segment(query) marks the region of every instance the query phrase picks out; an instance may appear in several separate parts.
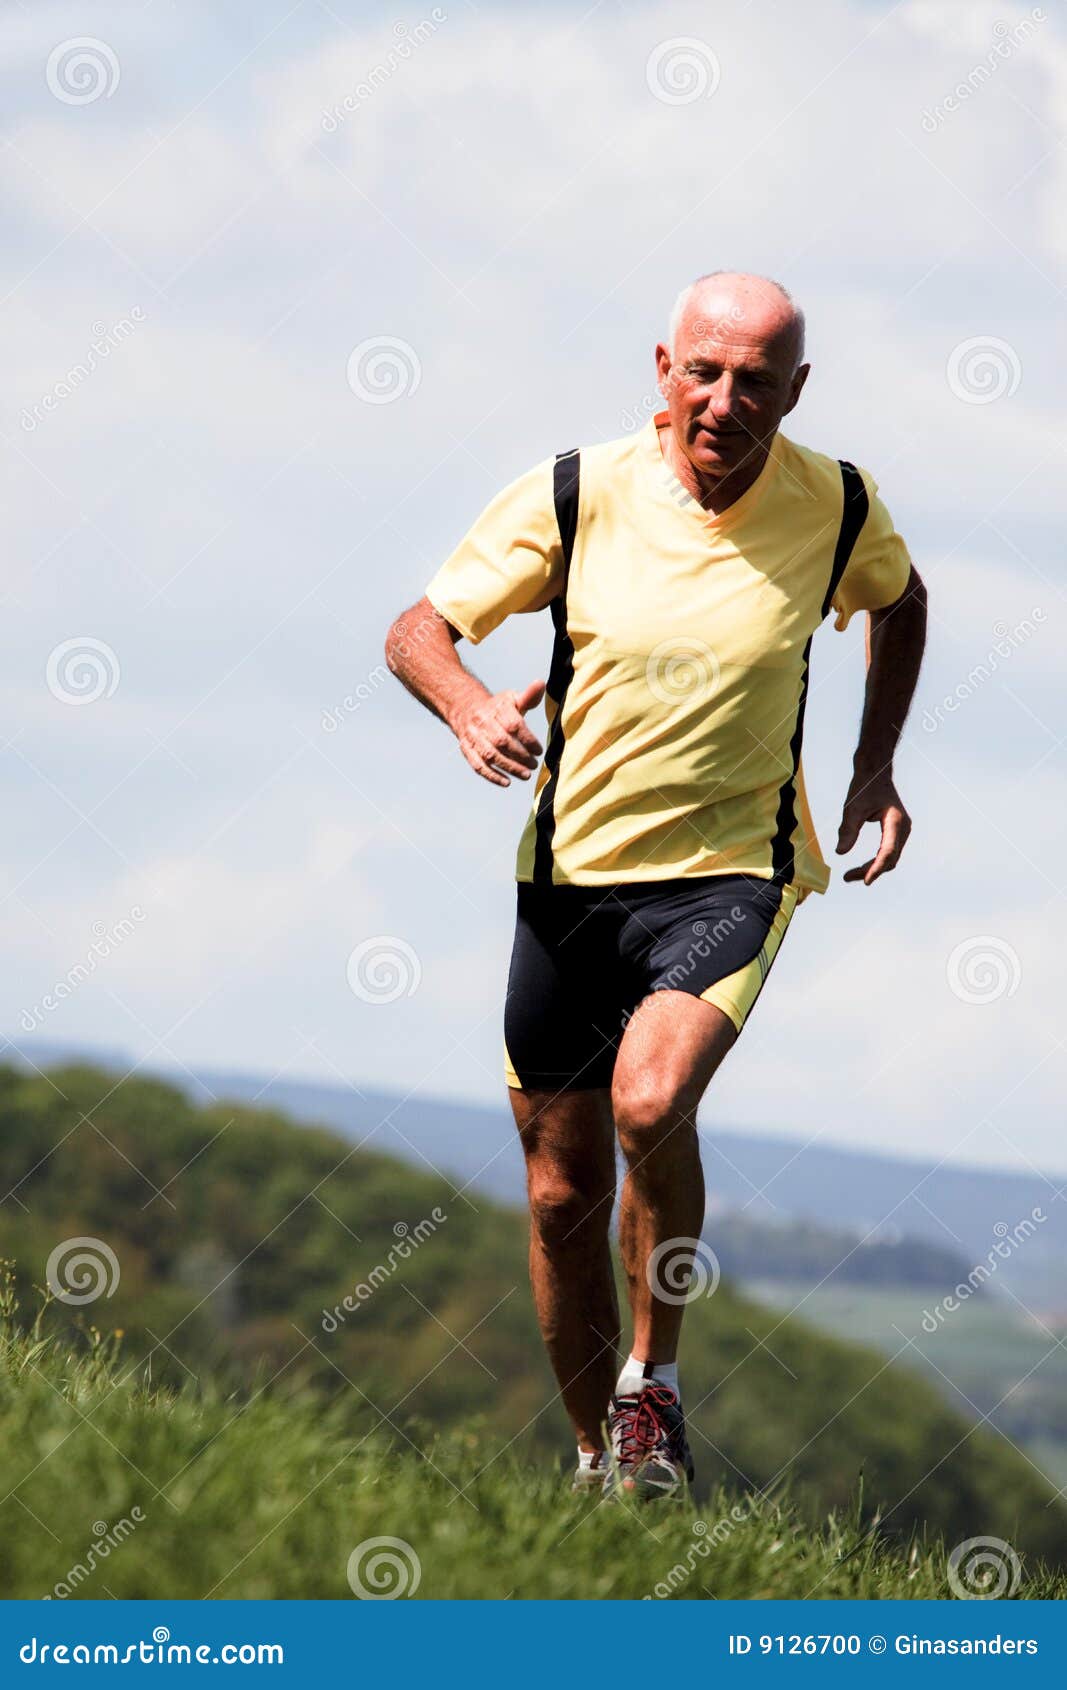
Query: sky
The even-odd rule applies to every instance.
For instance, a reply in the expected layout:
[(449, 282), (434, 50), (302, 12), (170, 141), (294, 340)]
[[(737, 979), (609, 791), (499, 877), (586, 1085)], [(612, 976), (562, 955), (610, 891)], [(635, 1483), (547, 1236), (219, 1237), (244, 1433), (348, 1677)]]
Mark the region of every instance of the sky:
[[(38, 1062), (55, 1043), (126, 1053), (130, 1067), (225, 1067), (502, 1104), (502, 1004), (513, 921), (513, 857), (531, 792), (478, 782), (448, 734), (383, 671), (382, 638), (496, 491), (552, 451), (631, 433), (656, 407), (652, 354), (681, 285), (714, 267), (779, 276), (807, 311), (812, 375), (787, 433), (872, 471), (931, 591), (929, 655), (896, 768), (915, 831), (899, 870), (870, 890), (840, 881), (800, 910), (754, 1018), (709, 1091), (700, 1120), (939, 1159), (1067, 1172), (1062, 1123), (1065, 834), (1062, 364), (1067, 223), (1067, 35), (1052, 9), (931, 1), (811, 0), (804, 8), (719, 4), (357, 6), (341, 0), (16, 4), (3, 8), (3, 510), (0, 896), (7, 963), (0, 980), (3, 1047)], [(817, 635), (805, 737), (807, 786), (825, 851), (833, 844), (860, 715), (863, 633)], [(517, 687), (546, 673), (552, 632), (547, 615), (513, 619), (468, 658), (490, 687)]]

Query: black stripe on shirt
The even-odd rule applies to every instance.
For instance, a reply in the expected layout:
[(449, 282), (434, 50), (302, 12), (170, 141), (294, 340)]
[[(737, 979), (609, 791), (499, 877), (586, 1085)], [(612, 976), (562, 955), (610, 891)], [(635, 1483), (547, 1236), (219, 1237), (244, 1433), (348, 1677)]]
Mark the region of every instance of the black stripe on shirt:
[[(781, 884), (791, 884), (795, 873), (795, 858), (792, 840), (797, 824), (797, 778), (802, 746), (804, 720), (809, 680), (809, 668), (812, 636), (808, 637), (803, 654), (801, 687), (796, 720), (790, 746), (790, 773), (780, 790), (776, 826), (771, 845), (773, 879)], [(853, 464), (842, 460), (840, 464), (843, 486), (842, 516), (829, 579), (821, 608), (821, 620), (826, 617), (869, 511), (869, 500), (862, 477)]]
[(567, 692), (573, 677), (574, 648), (567, 627), (567, 590), (571, 563), (577, 530), (580, 480), (580, 452), (577, 448), (557, 456), (553, 474), (554, 504), (563, 552), (562, 590), (550, 605), (555, 631), (553, 652), (546, 689), (555, 709), (549, 732), (545, 760), (548, 776), (541, 790), (536, 817), (533, 880), (535, 884), (553, 884), (553, 842), (555, 827), (555, 801), (560, 761), (564, 745), (563, 710)]

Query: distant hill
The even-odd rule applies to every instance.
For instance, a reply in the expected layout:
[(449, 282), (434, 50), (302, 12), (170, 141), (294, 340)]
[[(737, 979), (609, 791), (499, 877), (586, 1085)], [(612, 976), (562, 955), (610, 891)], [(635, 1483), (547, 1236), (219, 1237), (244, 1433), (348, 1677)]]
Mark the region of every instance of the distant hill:
[[(46, 1330), (124, 1328), (124, 1354), (134, 1375), (174, 1383), (207, 1374), (224, 1390), (318, 1391), (347, 1431), (361, 1438), (378, 1427), (425, 1444), (441, 1431), (470, 1439), (484, 1467), (513, 1447), (569, 1458), (569, 1439), (538, 1339), (526, 1279), (525, 1216), (322, 1129), (297, 1125), (275, 1111), (229, 1102), (198, 1108), (177, 1087), (137, 1076), (120, 1081), (91, 1067), (56, 1069), (45, 1079), (0, 1066), (0, 1253), (15, 1259), (24, 1308), (48, 1273), (79, 1295), (87, 1286), (99, 1296), (47, 1309)], [(870, 1350), (820, 1334), (794, 1315), (779, 1316), (743, 1298), (726, 1283), (688, 1307), (685, 1381), (703, 1490), (722, 1480), (747, 1488), (787, 1485), (810, 1520), (847, 1503), (862, 1472), (868, 1506), (881, 1506), (890, 1532), (927, 1524), (951, 1538), (995, 1534), (1032, 1553), (1067, 1563), (1067, 1512), (1016, 1450), (946, 1407), (927, 1382)]]
[[(1036, 1313), (1067, 1316), (1067, 1202), (1059, 1193), (1061, 1183), (1033, 1174), (934, 1164), (816, 1142), (701, 1126), (709, 1200), (708, 1238), (714, 1243), (720, 1210), (739, 1210), (747, 1221), (801, 1221), (850, 1236), (854, 1249), (869, 1233), (878, 1245), (920, 1241), (946, 1252), (946, 1291), (977, 1263), (985, 1263), (1004, 1236), (1038, 1208), (1045, 1218), (1021, 1248), (998, 1252), (990, 1291), (1003, 1287)], [(524, 1168), (509, 1110), (435, 1100), (326, 1083), (203, 1068), (197, 1077), (168, 1070), (163, 1077), (196, 1101), (226, 1098), (256, 1101), (337, 1130), (352, 1142), (447, 1176), (454, 1186), (511, 1203), (524, 1202)], [(37, 1064), (82, 1057), (83, 1053), (38, 1039), (32, 1046)], [(867, 1270), (853, 1256), (836, 1277), (842, 1282)], [(121, 1073), (131, 1064), (111, 1051), (100, 1064)]]
[(971, 1297), (937, 1319), (925, 1288), (905, 1289), (883, 1285), (847, 1285), (831, 1279), (812, 1290), (812, 1281), (790, 1283), (782, 1278), (760, 1282), (749, 1278), (745, 1294), (782, 1311), (800, 1310), (807, 1321), (837, 1337), (877, 1347), (890, 1357), (900, 1357), (903, 1344), (908, 1365), (924, 1373), (953, 1406), (965, 1405), (1020, 1447), (1056, 1490), (1067, 1486), (1067, 1350), (1061, 1340), (1067, 1334), (1026, 1316), (1010, 1298)]
[[(709, 1217), (705, 1230), (723, 1271), (740, 1283), (781, 1283), (795, 1289), (826, 1285), (924, 1289), (935, 1302), (937, 1294), (965, 1280), (971, 1267), (964, 1256), (930, 1241), (908, 1237), (870, 1237), (857, 1248), (855, 1234), (799, 1220), (754, 1220), (741, 1211), (723, 1210)], [(988, 1283), (978, 1284), (972, 1295), (988, 1299)]]
[[(850, 1234), (855, 1241), (872, 1233), (877, 1241), (923, 1240), (971, 1267), (986, 1260), (1003, 1236), (1038, 1209), (1045, 1218), (1024, 1246), (998, 1258), (993, 1292), (999, 1283), (1037, 1312), (1067, 1314), (1067, 1201), (1059, 1195), (1062, 1182), (1029, 1174), (931, 1163), (845, 1148), (820, 1140), (812, 1144), (778, 1135), (734, 1132), (702, 1125), (701, 1134), (710, 1204), (708, 1236), (714, 1241), (716, 1209), (740, 1209), (749, 1220), (797, 1219)], [(513, 1203), (524, 1201), (524, 1173), (513, 1124), (506, 1102), (496, 1109), (289, 1079), (204, 1070), (201, 1077), (216, 1096), (262, 1100), (305, 1120), (328, 1124), (355, 1142), (449, 1174), (458, 1185)], [(169, 1076), (195, 1096), (195, 1082)], [(957, 1281), (954, 1267), (944, 1289)]]

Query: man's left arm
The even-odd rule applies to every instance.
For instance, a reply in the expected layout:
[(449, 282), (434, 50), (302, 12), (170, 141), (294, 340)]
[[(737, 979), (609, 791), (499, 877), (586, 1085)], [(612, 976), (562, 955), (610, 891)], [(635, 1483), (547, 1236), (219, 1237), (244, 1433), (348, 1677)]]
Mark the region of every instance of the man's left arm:
[(869, 885), (896, 866), (911, 831), (911, 820), (900, 799), (893, 777), (893, 760), (917, 682), (925, 644), (927, 605), (925, 588), (913, 565), (904, 592), (893, 604), (869, 612), (867, 628), (867, 677), (860, 735), (853, 761), (853, 775), (844, 805), (837, 846), (838, 855), (852, 850), (865, 823), (877, 821), (881, 828), (881, 840), (875, 856), (861, 866), (848, 869), (843, 879)]

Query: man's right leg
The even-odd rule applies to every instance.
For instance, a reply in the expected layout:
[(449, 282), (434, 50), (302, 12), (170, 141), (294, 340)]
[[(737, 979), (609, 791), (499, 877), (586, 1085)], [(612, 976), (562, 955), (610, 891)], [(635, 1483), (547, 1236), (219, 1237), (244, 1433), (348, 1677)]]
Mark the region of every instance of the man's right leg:
[(595, 1451), (604, 1448), (602, 1429), (617, 1372), (619, 1313), (609, 1245), (609, 1232), (615, 1188), (614, 1130), (609, 1089), (553, 1091), (508, 1089), (526, 1160), (530, 1216), (530, 1274), (537, 1317), (552, 1366), (580, 1448)]

